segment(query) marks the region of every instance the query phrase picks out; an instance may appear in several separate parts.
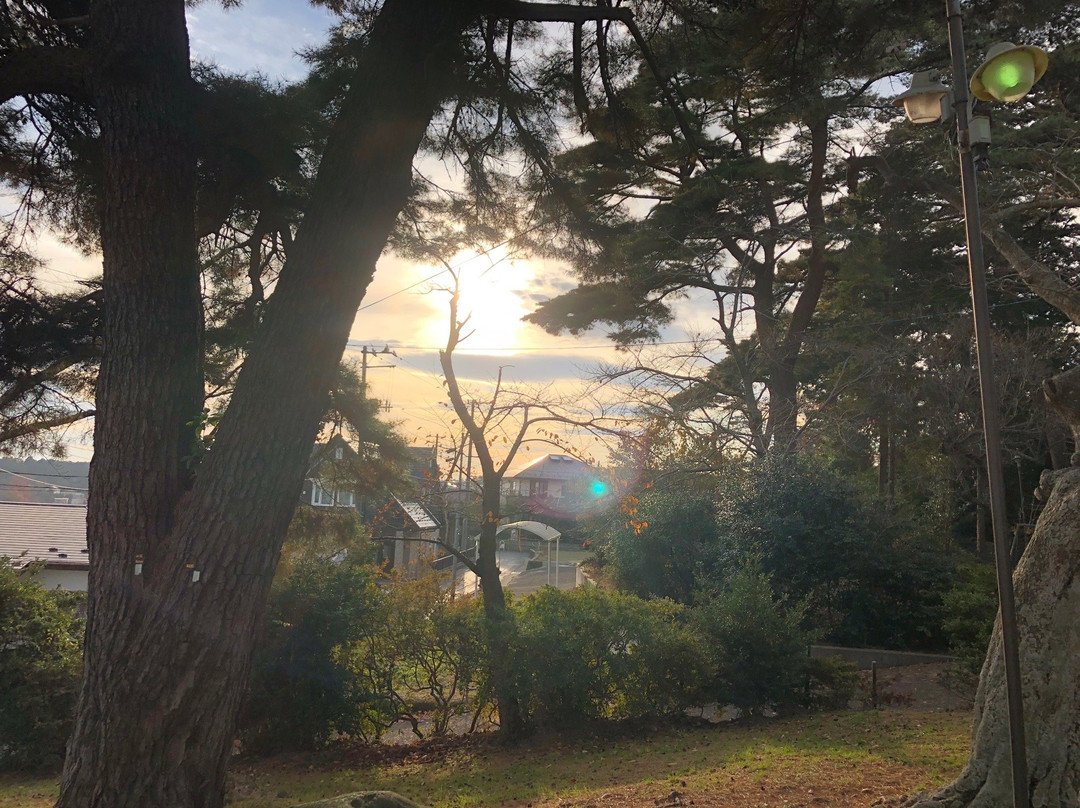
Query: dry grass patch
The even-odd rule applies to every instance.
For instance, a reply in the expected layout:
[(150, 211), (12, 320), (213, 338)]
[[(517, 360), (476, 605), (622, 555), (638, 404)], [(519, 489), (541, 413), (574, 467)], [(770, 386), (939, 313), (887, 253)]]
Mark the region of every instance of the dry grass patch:
[[(849, 712), (720, 725), (687, 725), (647, 728), (604, 726), (574, 735), (540, 736), (514, 746), (502, 746), (488, 736), (378, 749), (340, 749), (314, 756), (284, 756), (260, 761), (238, 761), (230, 775), (231, 808), (281, 808), (337, 794), (369, 789), (391, 789), (434, 808), (672, 808), (691, 805), (695, 808), (813, 808), (817, 806), (868, 806), (945, 783), (959, 772), (967, 756), (970, 716), (964, 713)], [(5, 778), (0, 781), (0, 808), (48, 808), (56, 798), (55, 780)]]

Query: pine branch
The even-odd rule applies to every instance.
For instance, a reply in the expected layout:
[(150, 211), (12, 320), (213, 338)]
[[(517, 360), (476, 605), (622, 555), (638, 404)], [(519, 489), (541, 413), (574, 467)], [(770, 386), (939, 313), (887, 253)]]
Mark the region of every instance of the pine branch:
[(63, 95), (78, 100), (90, 100), (90, 89), (88, 59), (85, 52), (76, 48), (52, 46), (36, 46), (22, 49), (11, 54), (0, 60), (0, 103), (5, 103), (15, 97), (31, 95)]

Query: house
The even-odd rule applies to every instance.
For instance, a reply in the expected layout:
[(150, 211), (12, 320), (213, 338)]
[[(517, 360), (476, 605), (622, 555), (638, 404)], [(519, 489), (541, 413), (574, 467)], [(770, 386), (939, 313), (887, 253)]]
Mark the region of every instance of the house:
[(88, 485), (89, 462), (65, 461), (49, 459), (28, 459), (0, 458), (0, 502), (31, 502), (73, 504), (85, 504)]
[[(428, 508), (419, 501), (392, 496), (386, 499), (357, 496), (351, 465), (359, 459), (356, 451), (338, 434), (325, 443), (316, 445), (313, 450), (311, 464), (302, 489), (301, 504), (319, 508), (351, 508), (359, 511), (362, 519), (371, 527), (373, 539), (381, 543), (379, 561), (397, 569), (411, 569), (434, 556), (434, 541), (440, 538), (441, 525)], [(418, 489), (425, 484), (430, 489), (433, 480), (438, 481), (434, 450), (421, 448), (410, 452), (409, 474)]]
[(598, 500), (606, 494), (606, 487), (599, 469), (576, 458), (565, 455), (548, 453), (509, 473), (504, 479), (502, 492), (505, 499), (504, 513), (538, 514), (571, 520), (592, 509)]
[[(315, 445), (312, 452), (309, 468), (304, 481), (301, 497), (301, 504), (317, 507), (343, 507), (356, 508), (358, 503), (354, 486), (345, 467), (348, 462), (357, 460), (357, 452), (339, 435), (335, 435), (325, 443)], [(342, 461), (338, 465), (335, 461)]]
[(26, 502), (0, 502), (0, 557), (8, 558), (7, 563), (16, 569), (30, 572), (44, 588), (86, 591), (88, 586), (89, 558), (86, 535), (87, 510), (85, 505)]
[(418, 492), (427, 492), (435, 490), (439, 487), (439, 473), (436, 447), (408, 447), (406, 450), (408, 458), (408, 473), (410, 480)]
[(379, 562), (388, 566), (412, 574), (429, 565), (436, 557), (445, 553), (434, 543), (441, 537), (441, 526), (438, 520), (422, 503), (415, 501), (404, 501), (392, 496), (372, 523), (373, 539), (381, 543)]

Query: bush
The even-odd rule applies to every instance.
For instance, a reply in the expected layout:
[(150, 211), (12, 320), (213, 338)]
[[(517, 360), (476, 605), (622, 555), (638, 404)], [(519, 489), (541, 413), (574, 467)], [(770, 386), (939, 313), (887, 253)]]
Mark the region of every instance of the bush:
[(516, 607), (515, 676), (522, 704), (530, 722), (543, 726), (577, 725), (584, 719), (649, 717), (674, 713), (700, 701), (703, 661), (699, 645), (682, 620), (683, 609), (670, 601), (645, 601), (632, 595), (586, 587), (567, 592), (546, 588), (526, 598)]
[(363, 637), (349, 649), (349, 664), (371, 691), (385, 701), (385, 720), (409, 720), (417, 737), (424, 735), (419, 718), (422, 710), (430, 722), (429, 735), (445, 735), (452, 717), (488, 707), (483, 672), (487, 650), (484, 640), (483, 615), (479, 599), (467, 598), (452, 600), (441, 576), (431, 574), (416, 580), (394, 582), (383, 591), (379, 617), (363, 629)]
[(989, 563), (970, 562), (959, 565), (955, 585), (943, 596), (947, 617), (944, 622), (944, 629), (957, 665), (964, 673), (978, 675), (985, 658), (998, 608), (995, 567)]
[(625, 501), (618, 511), (611, 513), (591, 538), (601, 548), (601, 560), (609, 567), (613, 581), (620, 588), (642, 597), (669, 598), (685, 605), (691, 602), (696, 579), (701, 574), (703, 561), (715, 552), (717, 529), (711, 494), (690, 492), (669, 482), (664, 489), (650, 489), (638, 499)]
[(810, 638), (800, 627), (805, 613), (802, 605), (792, 605), (774, 593), (770, 578), (756, 562), (750, 562), (731, 573), (723, 586), (703, 589), (699, 594), (698, 605), (693, 611), (693, 623), (706, 645), (712, 670), (708, 691), (711, 699), (723, 704), (730, 704), (749, 713), (796, 703), (805, 692), (807, 648)]
[(829, 641), (852, 645), (933, 650), (943, 646), (941, 594), (947, 585), (950, 565), (940, 554), (929, 552), (915, 534), (825, 465), (804, 457), (772, 457), (754, 465), (726, 472), (717, 489), (718, 522), (722, 527), (711, 569), (720, 577), (752, 556), (758, 558), (779, 593), (805, 604), (808, 624)]
[(845, 709), (856, 693), (859, 684), (858, 671), (855, 665), (838, 657), (808, 657), (806, 663), (807, 687), (805, 705), (810, 708), (827, 709)]
[(17, 573), (0, 557), (0, 769), (30, 769), (55, 767), (62, 763), (65, 743), (71, 729), (74, 709), (80, 683), (84, 621), (74, 615), (82, 597), (79, 593), (46, 591), (32, 579)]
[(269, 606), (265, 635), (255, 651), (248, 704), (242, 724), (242, 736), (247, 746), (261, 752), (311, 749), (320, 746), (337, 733), (366, 737), (378, 734), (388, 712), (387, 698), (371, 692), (348, 660), (348, 646), (362, 638), (365, 628), (378, 623), (381, 595), (376, 585), (374, 569), (362, 558), (349, 557), (339, 561), (307, 555), (296, 562), (291, 575), (274, 589)]

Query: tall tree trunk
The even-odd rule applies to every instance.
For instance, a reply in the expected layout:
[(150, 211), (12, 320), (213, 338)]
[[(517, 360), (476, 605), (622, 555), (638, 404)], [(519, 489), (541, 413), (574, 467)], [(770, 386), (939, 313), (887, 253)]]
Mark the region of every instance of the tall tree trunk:
[(307, 214), (211, 450), (194, 475), (193, 424), (201, 407), (200, 331), (188, 58), (183, 1), (172, 0), (151, 11), (135, 0), (99, 0), (92, 4), (96, 95), (105, 161), (103, 251), (106, 320), (88, 523), (91, 570), (85, 678), (61, 785), (59, 808), (217, 808), (223, 804), (225, 770), (239, 706), (245, 692), (255, 632), (329, 390), (355, 313), (398, 213), (409, 195), (412, 158), (438, 104), (457, 51), (458, 36), (477, 5), (467, 0), (431, 4), (416, 0), (388, 0), (367, 39), (356, 73), (331, 133)]
[(453, 366), (453, 354), (461, 339), (461, 328), (464, 324), (458, 317), (459, 290), (455, 276), (455, 288), (450, 301), (450, 326), (446, 348), (439, 355), (448, 394), (454, 410), (465, 430), (470, 445), (469, 464), (475, 449), (482, 476), (482, 508), (477, 553), (477, 568), (482, 588), (488, 646), (488, 670), (500, 719), (500, 729), (509, 739), (521, 735), (525, 729), (525, 719), (514, 682), (512, 653), (514, 629), (512, 612), (508, 609), (497, 562), (497, 531), (501, 516), (501, 488), (504, 475), (528, 428), (529, 421), (527, 407), (521, 430), (501, 464), (495, 463), (485, 431), (497, 402), (501, 385), (501, 373), (491, 402), (477, 415), (475, 401), (467, 406)]
[[(1080, 468), (1045, 472), (1038, 494), (1046, 503), (1014, 576), (1023, 686), (1030, 796), (1033, 808), (1074, 808), (1080, 798), (1080, 640)], [(1011, 766), (1000, 619), (996, 623), (982, 671), (976, 698), (971, 757), (956, 782), (918, 804), (955, 808), (995, 808), (1011, 804)], [(1074, 434), (1080, 429), (1080, 371), (1072, 370), (1047, 383), (1047, 397), (1066, 418)]]
[(807, 122), (811, 143), (811, 162), (806, 201), (809, 246), (802, 288), (791, 315), (790, 323), (771, 368), (771, 377), (769, 385), (769, 431), (772, 435), (772, 446), (781, 451), (794, 451), (798, 433), (799, 406), (796, 367), (806, 334), (823, 289), (826, 271), (826, 255), (827, 239), (824, 200), (826, 188), (825, 170), (828, 150), (829, 120), (823, 110), (817, 110)]
[(508, 607), (497, 564), (497, 530), (500, 517), (500, 479), (493, 480), (491, 484), (485, 479), (482, 501), (483, 512), (479, 542), (478, 559), (490, 653), (489, 669), (499, 713), (500, 729), (509, 739), (519, 736), (525, 731), (525, 720), (513, 678), (512, 644), (513, 640), (513, 616)]
[(891, 469), (891, 437), (888, 416), (883, 416), (879, 422), (878, 433), (878, 496), (883, 500), (889, 498)]

